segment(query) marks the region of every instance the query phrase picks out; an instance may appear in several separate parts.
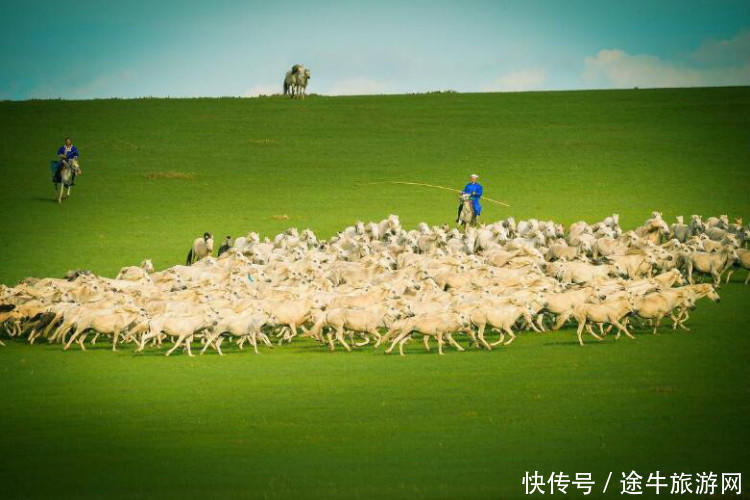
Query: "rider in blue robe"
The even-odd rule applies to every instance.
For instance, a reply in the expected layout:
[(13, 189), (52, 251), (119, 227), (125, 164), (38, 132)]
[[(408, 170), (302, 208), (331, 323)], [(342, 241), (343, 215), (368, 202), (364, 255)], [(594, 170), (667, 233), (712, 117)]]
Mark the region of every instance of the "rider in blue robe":
[[(63, 146), (58, 149), (57, 153), (59, 160), (58, 165), (53, 177), (53, 183), (61, 183), (60, 173), (64, 163), (68, 164), (73, 160), (78, 158), (79, 154), (78, 150), (72, 143), (70, 138), (66, 138)], [(73, 181), (75, 178), (74, 174)]]
[[(479, 175), (473, 174), (471, 176), (471, 181), (466, 185), (462, 191), (462, 194), (466, 194), (471, 197), (474, 213), (474, 218), (480, 215), (482, 208), (479, 201), (483, 193), (483, 188), (477, 181)], [(463, 206), (462, 202), (458, 208), (458, 214), (456, 222), (459, 222)]]

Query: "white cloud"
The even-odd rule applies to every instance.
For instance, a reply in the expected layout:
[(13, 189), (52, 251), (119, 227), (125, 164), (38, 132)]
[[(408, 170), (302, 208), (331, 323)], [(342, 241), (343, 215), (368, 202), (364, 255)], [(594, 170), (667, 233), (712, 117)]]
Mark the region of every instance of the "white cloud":
[(482, 87), (482, 91), (521, 91), (538, 90), (542, 88), (546, 78), (545, 71), (541, 69), (527, 69), (508, 73), (498, 78), (488, 85)]
[(593, 57), (585, 58), (584, 80), (589, 86), (626, 88), (633, 87), (678, 87), (701, 86), (750, 85), (750, 32), (744, 32), (729, 40), (705, 42), (687, 58), (691, 64), (668, 61), (650, 54), (639, 54), (633, 55), (619, 49), (601, 50)]
[(364, 77), (356, 77), (335, 81), (327, 94), (332, 95), (359, 95), (382, 94), (391, 93), (395, 90), (388, 84)]
[(701, 85), (701, 75), (698, 70), (687, 68), (679, 68), (652, 55), (631, 55), (619, 49), (612, 50), (602, 50), (594, 57), (586, 57), (585, 62), (584, 80), (595, 85), (621, 87), (632, 87), (636, 86), (649, 87), (666, 87), (697, 86)]
[(734, 66), (742, 66), (750, 63), (750, 29), (739, 33), (733, 38), (726, 40), (707, 40), (692, 54), (692, 58), (697, 62), (701, 64), (713, 66), (725, 65)]
[(271, 84), (263, 84), (261, 85), (257, 85), (247, 90), (243, 93), (243, 97), (257, 97), (261, 95), (269, 95), (280, 94), (283, 90), (280, 84), (273, 85)]

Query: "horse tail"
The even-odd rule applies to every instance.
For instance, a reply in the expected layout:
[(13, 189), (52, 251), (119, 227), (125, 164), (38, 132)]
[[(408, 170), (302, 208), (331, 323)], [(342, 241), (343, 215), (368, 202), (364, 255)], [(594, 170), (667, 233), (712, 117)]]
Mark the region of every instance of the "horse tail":
[(283, 95), (287, 95), (289, 86), (288, 80), (285, 78), (283, 85)]
[(194, 252), (192, 248), (191, 248), (187, 256), (186, 265), (190, 266), (192, 263)]

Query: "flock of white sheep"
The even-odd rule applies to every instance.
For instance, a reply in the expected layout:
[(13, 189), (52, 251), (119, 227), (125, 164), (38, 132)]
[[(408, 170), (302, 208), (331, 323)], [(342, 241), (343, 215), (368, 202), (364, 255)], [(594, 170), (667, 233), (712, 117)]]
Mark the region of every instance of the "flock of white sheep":
[[(171, 341), (167, 356), (182, 346), (190, 357), (192, 345), (200, 340), (201, 354), (210, 348), (222, 355), (222, 342), (230, 338), (238, 347), (281, 344), (309, 336), (332, 350), (338, 345), (348, 350), (371, 343), (389, 353), (397, 346), (401, 355), (408, 340), (421, 337), (427, 350), (434, 339), (441, 354), (445, 343), (463, 352), (462, 335), (475, 348), (491, 350), (493, 346), (511, 344), (519, 330), (554, 331), (569, 323), (576, 324), (580, 345), (584, 329), (598, 340), (613, 329), (633, 339), (632, 329), (647, 328), (655, 334), (663, 318), (670, 318), (674, 329), (684, 326), (698, 299), (720, 300), (715, 289), (738, 268), (750, 269), (750, 228), (725, 216), (703, 219), (695, 214), (686, 225), (680, 216), (670, 227), (656, 211), (640, 228), (623, 232), (616, 214), (594, 224), (575, 222), (567, 229), (551, 221), (507, 219), (464, 231), (420, 223), (416, 230), (404, 231), (396, 215), (375, 223), (356, 223), (327, 240), (319, 240), (311, 230), (290, 229), (270, 240), (253, 233), (238, 239), (217, 258), (211, 257), (213, 242), (208, 233), (194, 248), (201, 259), (192, 265), (177, 265), (156, 273), (148, 260), (138, 266), (123, 268), (115, 280), (80, 271), (65, 278), (27, 278), (13, 288), (0, 285), (0, 333), (34, 342), (43, 340), (69, 347), (108, 336), (113, 348), (134, 343), (136, 352)], [(710, 276), (712, 283), (693, 284), (696, 276)]]

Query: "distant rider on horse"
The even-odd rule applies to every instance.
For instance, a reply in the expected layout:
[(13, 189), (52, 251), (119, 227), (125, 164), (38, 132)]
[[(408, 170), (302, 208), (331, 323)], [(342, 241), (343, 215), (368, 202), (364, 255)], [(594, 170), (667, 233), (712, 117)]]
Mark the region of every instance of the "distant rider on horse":
[[(57, 154), (60, 160), (58, 164), (57, 168), (53, 177), (53, 183), (57, 184), (61, 183), (60, 173), (64, 165), (66, 166), (72, 167), (72, 162), (78, 159), (79, 153), (76, 147), (72, 144), (71, 140), (68, 136), (63, 143), (65, 144), (58, 149)], [(75, 179), (75, 175), (74, 173), (73, 182)]]
[[(470, 177), (470, 181), (463, 189), (462, 193), (471, 197), (474, 214), (472, 220), (472, 224), (476, 223), (476, 219), (481, 213), (482, 206), (478, 203), (483, 193), (483, 188), (477, 181), (479, 175), (473, 174)], [(460, 220), (463, 207), (463, 204), (459, 204), (457, 219), (457, 224)]]

